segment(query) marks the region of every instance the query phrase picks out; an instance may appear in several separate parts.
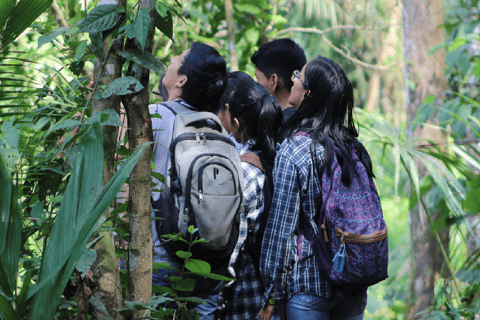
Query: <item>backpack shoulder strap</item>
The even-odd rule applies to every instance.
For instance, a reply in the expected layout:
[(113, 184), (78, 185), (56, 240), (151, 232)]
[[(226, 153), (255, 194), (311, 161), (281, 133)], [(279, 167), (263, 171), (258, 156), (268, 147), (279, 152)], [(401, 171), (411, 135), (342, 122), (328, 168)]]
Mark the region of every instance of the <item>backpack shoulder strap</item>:
[(263, 168), (262, 161), (261, 161), (259, 156), (256, 154), (252, 152), (247, 152), (249, 153), (246, 153), (240, 157), (241, 161), (244, 162), (249, 163), (253, 165), (265, 173), (265, 169)]
[(185, 105), (179, 102), (174, 100), (175, 101), (170, 101), (162, 102), (157, 104), (157, 109), (160, 105), (170, 110), (175, 116), (178, 114), (182, 114), (194, 111), (193, 109), (189, 108)]

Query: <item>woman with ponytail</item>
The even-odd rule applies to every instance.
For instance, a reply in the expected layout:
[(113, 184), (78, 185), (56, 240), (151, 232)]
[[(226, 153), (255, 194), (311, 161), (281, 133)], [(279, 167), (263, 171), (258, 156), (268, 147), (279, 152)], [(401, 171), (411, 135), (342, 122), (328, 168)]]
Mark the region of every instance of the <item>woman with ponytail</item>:
[(283, 142), (277, 154), (273, 174), (275, 183), (274, 193), (262, 247), (260, 267), (265, 284), (265, 291), (259, 316), (263, 320), (269, 320), (273, 311), (278, 308), (285, 309), (287, 319), (303, 319), (358, 320), (363, 318), (367, 297), (366, 290), (356, 291), (334, 288), (327, 277), (320, 272), (312, 249), (305, 237), (299, 243), (298, 238), (300, 228), (312, 227), (318, 203), (321, 202), (321, 182), (312, 165), (312, 156), (310, 151), (312, 140), (316, 142), (316, 154), (320, 168), (330, 168), (333, 160), (334, 148), (338, 148), (342, 156), (342, 181), (346, 187), (350, 185), (350, 173), (353, 168), (352, 152), (355, 152), (366, 168), (368, 175), (373, 176), (371, 161), (365, 148), (357, 139), (358, 135), (353, 116), (354, 102), (352, 85), (339, 65), (332, 60), (319, 56), (306, 64), (301, 71), (294, 71), (292, 75), (293, 85), (289, 101), (298, 110), (282, 127)]
[[(245, 215), (241, 217), (239, 241), (238, 241), (230, 262), (236, 272), (236, 279), (225, 298), (227, 302), (221, 319), (256, 319), (261, 307), (263, 288), (259, 268), (260, 249), (263, 236), (262, 219), (269, 208), (272, 191), (271, 169), (273, 168), (276, 153), (277, 133), (283, 119), (282, 111), (279, 103), (263, 86), (255, 82), (251, 77), (246, 78), (244, 72), (243, 75), (229, 76), (226, 92), (228, 96), (228, 104), (225, 109), (223, 119), (224, 127), (228, 129), (238, 143), (244, 175), (244, 195)], [(238, 77), (242, 78), (229, 94), (230, 81)]]

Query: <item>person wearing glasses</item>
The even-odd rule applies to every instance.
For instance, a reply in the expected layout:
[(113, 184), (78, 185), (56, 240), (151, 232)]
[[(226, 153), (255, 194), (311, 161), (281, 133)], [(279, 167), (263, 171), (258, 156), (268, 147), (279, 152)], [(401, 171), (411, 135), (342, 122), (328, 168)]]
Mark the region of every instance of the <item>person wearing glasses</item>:
[(251, 60), (256, 67), (255, 74), (257, 81), (267, 89), (270, 95), (273, 95), (279, 102), (281, 106), (285, 122), (296, 110), (289, 101), (290, 92), (293, 84), (291, 79), (291, 75), (294, 70), (300, 70), (306, 63), (306, 57), (303, 49), (297, 43), (290, 39), (282, 38), (267, 43), (263, 45), (252, 55)]
[(316, 206), (321, 196), (321, 182), (313, 167), (310, 149), (313, 139), (316, 143), (316, 155), (319, 166), (329, 168), (333, 160), (334, 147), (339, 148), (345, 161), (345, 170), (351, 170), (352, 156), (347, 147), (348, 144), (353, 145), (368, 172), (372, 172), (372, 165), (366, 149), (357, 139), (358, 133), (354, 119), (354, 107), (353, 88), (345, 73), (337, 63), (320, 55), (306, 64), (300, 71), (292, 72), (293, 86), (288, 100), (297, 110), (282, 127), (282, 133), (285, 139), (277, 153), (273, 170), (274, 192), (261, 250), (260, 269), (265, 289), (259, 319), (269, 320), (274, 311), (285, 309), (286, 319), (317, 320), (327, 319), (334, 320), (362, 320), (367, 301), (366, 290), (354, 291), (333, 287), (327, 277), (321, 273), (309, 242), (303, 236), (303, 241), (298, 242), (299, 228), (313, 228)]

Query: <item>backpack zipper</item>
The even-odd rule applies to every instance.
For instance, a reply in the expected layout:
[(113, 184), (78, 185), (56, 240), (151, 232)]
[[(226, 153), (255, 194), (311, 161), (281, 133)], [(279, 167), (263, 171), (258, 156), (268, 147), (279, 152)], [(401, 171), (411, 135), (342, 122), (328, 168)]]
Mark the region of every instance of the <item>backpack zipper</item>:
[(367, 235), (363, 235), (352, 233), (346, 232), (339, 228), (335, 228), (335, 237), (341, 238), (342, 244), (347, 242), (352, 243), (372, 243), (381, 241), (387, 239), (387, 226), (382, 230), (376, 231), (371, 234)]

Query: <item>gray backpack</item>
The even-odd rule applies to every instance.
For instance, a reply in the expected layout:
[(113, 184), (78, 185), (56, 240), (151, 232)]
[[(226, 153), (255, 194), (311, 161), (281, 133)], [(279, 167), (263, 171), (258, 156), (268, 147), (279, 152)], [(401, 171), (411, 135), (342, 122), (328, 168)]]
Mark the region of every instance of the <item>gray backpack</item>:
[[(215, 265), (227, 265), (238, 238), (238, 230), (239, 216), (243, 210), (243, 174), (240, 157), (226, 130), (222, 127), (220, 119), (214, 113), (191, 111), (178, 102), (167, 102), (166, 106), (176, 115), (171, 144), (165, 188), (161, 193), (159, 200), (153, 203), (156, 215), (162, 219), (156, 221), (157, 234), (161, 236), (181, 233), (186, 241), (203, 238), (209, 241), (197, 243), (189, 250), (189, 244), (181, 240), (174, 241), (160, 237), (163, 246), (171, 257), (178, 258), (175, 253), (180, 250), (189, 251), (193, 254), (192, 258), (201, 259)], [(193, 234), (193, 239), (187, 229), (191, 225), (199, 230)]]

